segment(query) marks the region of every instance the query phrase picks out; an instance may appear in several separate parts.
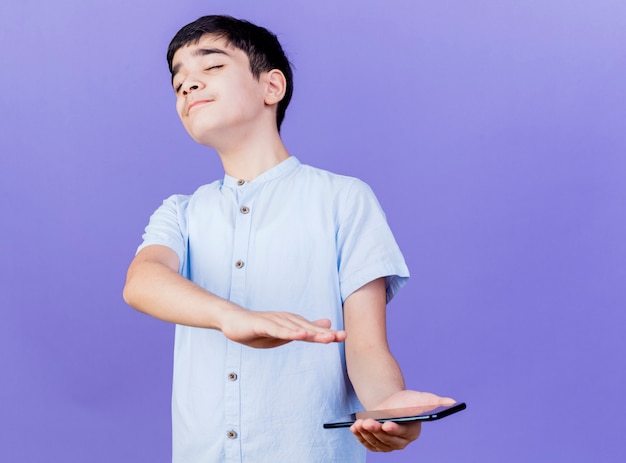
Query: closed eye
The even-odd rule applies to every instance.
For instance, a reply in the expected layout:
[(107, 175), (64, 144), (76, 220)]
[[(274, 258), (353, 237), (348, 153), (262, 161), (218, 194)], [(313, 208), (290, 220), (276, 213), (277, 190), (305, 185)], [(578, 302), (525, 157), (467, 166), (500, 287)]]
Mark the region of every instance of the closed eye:
[[(209, 71), (222, 68), (225, 65), (213, 65), (215, 66), (211, 66), (205, 69), (205, 71)], [(175, 93), (178, 93), (181, 89), (183, 85), (183, 82), (181, 82), (181, 83), (174, 87)]]

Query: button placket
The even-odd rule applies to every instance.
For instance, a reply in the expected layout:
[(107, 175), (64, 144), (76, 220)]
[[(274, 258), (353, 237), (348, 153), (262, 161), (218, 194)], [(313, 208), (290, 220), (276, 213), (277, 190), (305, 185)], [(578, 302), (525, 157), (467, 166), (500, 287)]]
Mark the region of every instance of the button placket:
[[(248, 268), (249, 249), (251, 232), (252, 210), (254, 206), (254, 200), (258, 187), (254, 184), (240, 180), (236, 182), (233, 209), (234, 229), (232, 250), (233, 254), (229, 299), (234, 303), (245, 307), (247, 303), (246, 296), (246, 280)], [(241, 443), (238, 434), (241, 421), (241, 379), (239, 375), (241, 371), (242, 348), (240, 344), (228, 341), (228, 351), (224, 370), (225, 392), (224, 396), (225, 420), (224, 424), (228, 445), (226, 445), (228, 458), (235, 458)], [(233, 452), (231, 456), (228, 452)]]
[[(252, 183), (248, 183), (243, 179), (239, 179), (236, 184), (241, 187), (237, 189), (236, 200), (239, 214), (235, 216), (235, 226), (234, 255), (237, 260), (234, 263), (234, 269), (239, 272), (233, 274), (232, 284), (231, 289), (231, 301), (233, 301), (232, 296), (241, 289), (241, 294), (245, 294), (245, 272), (241, 272), (246, 265), (246, 258), (248, 254), (248, 248), (251, 229), (251, 210), (255, 195), (258, 190), (258, 186)], [(245, 304), (243, 301), (239, 304)]]
[[(255, 196), (258, 189), (254, 182), (249, 183), (239, 179), (236, 184), (232, 206), (234, 228), (233, 232), (232, 261), (229, 300), (244, 307), (248, 304), (246, 297), (246, 282), (249, 265), (250, 239)], [(228, 454), (231, 450), (234, 459), (242, 440), (238, 436), (241, 423), (241, 386), (242, 380), (239, 374), (241, 372), (242, 348), (240, 344), (228, 341), (228, 351), (224, 371), (225, 389), (224, 393), (225, 403), (224, 423), (226, 434), (226, 440), (230, 443), (226, 446)]]

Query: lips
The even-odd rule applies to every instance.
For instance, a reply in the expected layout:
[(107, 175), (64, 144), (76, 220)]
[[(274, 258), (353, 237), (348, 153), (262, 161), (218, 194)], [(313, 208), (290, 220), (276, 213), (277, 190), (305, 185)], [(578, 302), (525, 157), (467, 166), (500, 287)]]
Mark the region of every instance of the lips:
[(188, 114), (194, 107), (197, 107), (211, 102), (213, 100), (206, 100), (202, 99), (204, 100), (195, 100), (189, 103), (187, 109)]

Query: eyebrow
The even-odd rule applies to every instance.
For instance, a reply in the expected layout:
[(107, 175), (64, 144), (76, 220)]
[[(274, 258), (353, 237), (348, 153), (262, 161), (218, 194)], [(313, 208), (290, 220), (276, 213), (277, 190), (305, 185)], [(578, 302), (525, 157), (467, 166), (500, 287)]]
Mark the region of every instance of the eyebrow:
[[(230, 57), (230, 54), (223, 50), (218, 48), (199, 48), (192, 51), (192, 56), (203, 56), (215, 54), (222, 54)], [(179, 72), (181, 67), (182, 67), (182, 63), (176, 63), (172, 68), (171, 74), (173, 78)]]

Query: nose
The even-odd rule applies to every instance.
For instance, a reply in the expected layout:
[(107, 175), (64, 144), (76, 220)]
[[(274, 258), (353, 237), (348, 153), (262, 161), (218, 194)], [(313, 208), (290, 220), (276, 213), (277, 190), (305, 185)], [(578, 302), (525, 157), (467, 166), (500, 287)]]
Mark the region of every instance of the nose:
[(186, 96), (199, 88), (198, 84), (183, 84), (182, 94)]
[(183, 82), (182, 87), (182, 92), (184, 96), (185, 96), (199, 89), (202, 85), (200, 81), (196, 79), (195, 79), (191, 76), (190, 76)]

